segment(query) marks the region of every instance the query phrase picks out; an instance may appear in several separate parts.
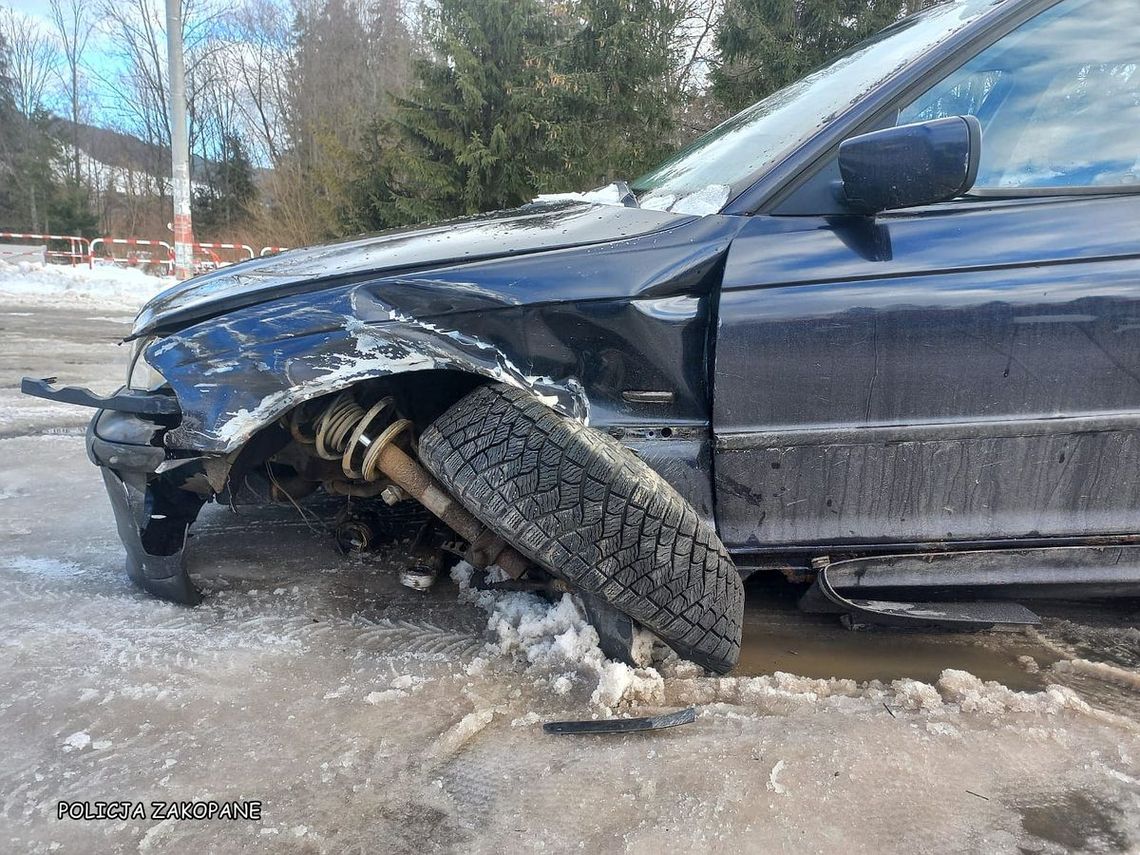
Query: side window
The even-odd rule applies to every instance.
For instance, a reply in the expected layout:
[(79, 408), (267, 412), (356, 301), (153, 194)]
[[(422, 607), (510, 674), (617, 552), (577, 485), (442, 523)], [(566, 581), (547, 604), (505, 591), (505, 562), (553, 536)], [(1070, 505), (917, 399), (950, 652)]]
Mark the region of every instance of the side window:
[(1136, 0), (1064, 0), (992, 45), (901, 110), (897, 122), (901, 124), (966, 113), (978, 117), (983, 129), (982, 158), (975, 188), (1015, 193), (1019, 189), (1132, 186), (1140, 193), (1140, 2)]

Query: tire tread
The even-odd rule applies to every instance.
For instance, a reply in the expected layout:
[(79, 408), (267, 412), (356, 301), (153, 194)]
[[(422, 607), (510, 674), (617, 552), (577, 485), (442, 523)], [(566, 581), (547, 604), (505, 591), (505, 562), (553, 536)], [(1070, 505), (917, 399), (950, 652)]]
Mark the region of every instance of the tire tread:
[(479, 387), (446, 411), (420, 436), (419, 455), (426, 468), (449, 488), (472, 513), (528, 557), (573, 585), (602, 597), (657, 634), (682, 655), (713, 671), (727, 672), (739, 658), (744, 598), (742, 581), (720, 539), (673, 487), (637, 456), (606, 435), (564, 417), (522, 390), (494, 384)]

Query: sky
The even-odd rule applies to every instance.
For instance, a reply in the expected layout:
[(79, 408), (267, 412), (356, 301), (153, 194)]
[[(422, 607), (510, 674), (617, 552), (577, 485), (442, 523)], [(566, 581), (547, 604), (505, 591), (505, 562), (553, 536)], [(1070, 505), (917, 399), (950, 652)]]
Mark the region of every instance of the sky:
[(39, 9), (47, 9), (48, 3), (43, 0), (10, 0), (5, 5), (30, 14), (36, 13)]
[(8, 0), (0, 5), (17, 10), (31, 16), (38, 16), (46, 21), (50, 19), (50, 9), (48, 0)]
[[(101, 78), (108, 81), (114, 79), (117, 62), (112, 38), (97, 25), (88, 42), (83, 58), (87, 78)], [(30, 19), (44, 30), (51, 33), (56, 32), (51, 16), (50, 0), (0, 0), (0, 9), (12, 9)], [(104, 127), (114, 125), (113, 104), (104, 103), (106, 99), (102, 97), (108, 86), (95, 82), (90, 91), (94, 103), (89, 104), (85, 120)], [(45, 105), (61, 114), (66, 112), (66, 104), (63, 100), (62, 92), (48, 92)]]
[[(42, 26), (50, 31), (54, 31), (52, 20), (49, 0), (0, 0), (0, 8), (10, 8), (31, 18), (37, 19)], [(99, 53), (106, 53), (108, 47), (104, 44), (108, 38), (97, 29), (91, 40), (89, 49), (96, 53), (95, 48), (100, 47)]]

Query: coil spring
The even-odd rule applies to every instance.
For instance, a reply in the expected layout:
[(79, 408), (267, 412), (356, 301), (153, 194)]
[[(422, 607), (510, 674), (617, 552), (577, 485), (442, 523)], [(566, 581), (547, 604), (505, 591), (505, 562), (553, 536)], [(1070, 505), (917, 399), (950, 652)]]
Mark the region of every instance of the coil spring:
[[(340, 460), (343, 473), (351, 479), (377, 480), (381, 474), (376, 465), (380, 451), (384, 445), (412, 424), (406, 420), (392, 421), (395, 415), (394, 398), (385, 397), (366, 410), (356, 400), (352, 391), (348, 390), (339, 394), (320, 415), (316, 422), (314, 441), (316, 453), (326, 460)], [(359, 469), (353, 462), (358, 449), (364, 454)], [(386, 425), (378, 438), (365, 432), (371, 427), (374, 431)]]

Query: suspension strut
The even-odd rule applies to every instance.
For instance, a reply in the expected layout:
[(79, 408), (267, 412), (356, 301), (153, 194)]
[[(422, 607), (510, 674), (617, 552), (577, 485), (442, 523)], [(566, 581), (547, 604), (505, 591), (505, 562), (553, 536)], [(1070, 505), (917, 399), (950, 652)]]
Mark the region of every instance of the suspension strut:
[(411, 420), (396, 418), (395, 401), (390, 397), (383, 398), (367, 410), (360, 406), (350, 389), (338, 395), (316, 421), (314, 442), (316, 453), (324, 459), (340, 461), (342, 470), (348, 478), (374, 482), (385, 476), (411, 497), (418, 501), (469, 544), (465, 558), (479, 570), (495, 564), (516, 580), (526, 572), (528, 561), (456, 501), (446, 490), (404, 447), (412, 448)]

